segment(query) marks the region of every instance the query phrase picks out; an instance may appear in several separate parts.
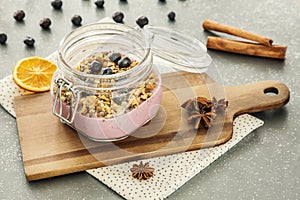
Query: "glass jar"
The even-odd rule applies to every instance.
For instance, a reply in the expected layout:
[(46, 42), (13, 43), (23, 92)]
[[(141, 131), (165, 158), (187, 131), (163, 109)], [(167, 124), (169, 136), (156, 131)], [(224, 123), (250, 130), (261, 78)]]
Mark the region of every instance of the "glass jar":
[[(201, 82), (201, 74), (211, 67), (216, 70), (204, 44), (192, 37), (163, 27), (146, 26), (142, 29), (130, 27), (119, 23), (101, 22), (84, 26), (74, 30), (63, 39), (59, 47), (57, 60), (58, 68), (53, 77), (51, 88), (51, 93), (53, 100), (53, 114), (60, 118), (61, 122), (65, 123), (92, 140), (101, 141), (116, 141), (127, 137), (145, 124), (156, 116), (159, 109), (162, 97), (162, 81), (160, 73), (172, 72), (171, 76), (182, 71), (200, 75)], [(131, 64), (126, 70), (117, 70), (115, 74), (103, 73), (107, 66), (103, 61), (113, 53), (119, 53), (121, 58), (128, 57)], [(171, 91), (179, 97), (185, 97), (178, 102), (182, 102), (188, 97), (187, 90), (194, 94), (192, 89), (183, 75), (179, 75), (186, 85), (185, 96), (177, 91)], [(93, 59), (101, 59), (100, 73), (93, 73), (92, 66)], [(173, 86), (164, 84), (164, 88), (172, 90)], [(150, 123), (147, 127), (154, 130)], [(216, 74), (213, 70), (212, 77)], [(84, 68), (90, 66), (88, 70)], [(214, 86), (213, 91), (217, 91)]]
[[(157, 113), (162, 96), (161, 78), (154, 66), (148, 38), (139, 30), (122, 24), (110, 23), (94, 23), (74, 30), (63, 39), (58, 50), (58, 69), (54, 75), (51, 87), (51, 93), (53, 100), (53, 111), (54, 115), (60, 118), (61, 122), (65, 123), (72, 127), (82, 134), (93, 140), (100, 141), (113, 141), (122, 139), (126, 137), (153, 118)], [(126, 70), (113, 74), (104, 74), (105, 68), (101, 69), (103, 72), (96, 74), (84, 72), (81, 65), (83, 60), (88, 60), (96, 55), (101, 56), (114, 53), (119, 53), (123, 58), (127, 57), (136, 65)], [(103, 57), (102, 66), (107, 61)]]

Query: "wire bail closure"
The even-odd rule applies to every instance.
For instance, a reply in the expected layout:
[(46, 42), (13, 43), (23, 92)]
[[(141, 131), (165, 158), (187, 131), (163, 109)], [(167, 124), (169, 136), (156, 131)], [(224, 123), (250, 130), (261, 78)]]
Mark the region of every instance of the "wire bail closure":
[[(52, 113), (59, 118), (62, 123), (66, 123), (70, 125), (73, 123), (78, 106), (79, 101), (78, 100), (77, 95), (78, 93), (74, 88), (72, 83), (62, 78), (59, 78), (55, 80), (55, 85), (56, 83), (57, 87), (55, 98), (53, 102)], [(72, 93), (72, 96), (70, 102), (69, 111), (66, 117), (63, 116), (63, 110), (62, 93), (62, 89), (64, 88)], [(59, 112), (56, 112), (56, 109), (58, 105), (59, 107)], [(74, 110), (72, 109), (73, 107), (74, 101), (75, 103)], [(59, 102), (59, 103), (56, 102), (60, 101)]]

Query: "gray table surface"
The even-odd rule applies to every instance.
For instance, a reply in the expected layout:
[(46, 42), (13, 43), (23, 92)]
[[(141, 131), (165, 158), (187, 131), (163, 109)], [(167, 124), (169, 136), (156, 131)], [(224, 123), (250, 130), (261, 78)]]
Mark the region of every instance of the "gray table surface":
[[(113, 0), (106, 0), (105, 9), (96, 9), (93, 1), (75, 0), (64, 0), (63, 11), (54, 11), (50, 5), (50, 0), (1, 0), (0, 7), (0, 32), (6, 32), (9, 38), (6, 45), (0, 45), (0, 79), (10, 74), (14, 65), (19, 59), (33, 55), (46, 56), (56, 50), (62, 37), (74, 28), (71, 24), (70, 19), (74, 14), (81, 14), (84, 24), (95, 22), (119, 10), (125, 12), (125, 23), (129, 25), (135, 25), (135, 19), (142, 14), (148, 16), (152, 25), (166, 26), (187, 33), (205, 43), (208, 33), (202, 30), (202, 21), (207, 18), (238, 27), (273, 38), (276, 44), (288, 45), (287, 57), (285, 61), (253, 57), (213, 51), (208, 51), (218, 67), (225, 85), (235, 85), (271, 79), (283, 82), (288, 85), (291, 91), (291, 98), (289, 104), (281, 109), (256, 114), (254, 115), (265, 121), (265, 125), (252, 133), (236, 146), (200, 173), (169, 197), (173, 199), (300, 199), (300, 137), (299, 133), (300, 77), (300, 0), (277, 1), (273, 0), (254, 0), (250, 1), (236, 0), (231, 1), (221, 0), (204, 1), (200, 0), (166, 0), (166, 3), (161, 3), (157, 0), (128, 0), (128, 4)], [(0, 106), (0, 199), (120, 199), (121, 197), (85, 172), (44, 180), (28, 183), (24, 175), (21, 152), (15, 119)], [(40, 19), (47, 16), (51, 18), (53, 23), (49, 31), (42, 31), (38, 24)], [(13, 18), (13, 12), (18, 9), (25, 9), (26, 15), (24, 23), (16, 23)], [(36, 40), (36, 48), (29, 49), (25, 47), (22, 41), (26, 35), (32, 35)], [(176, 22), (170, 23), (166, 16), (169, 10), (174, 10), (177, 14)]]

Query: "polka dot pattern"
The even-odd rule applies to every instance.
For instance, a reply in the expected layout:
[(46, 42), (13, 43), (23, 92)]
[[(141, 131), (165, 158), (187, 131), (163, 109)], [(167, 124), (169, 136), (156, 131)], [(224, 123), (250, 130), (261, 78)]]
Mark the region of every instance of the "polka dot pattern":
[[(127, 199), (162, 199), (167, 197), (182, 186), (185, 183), (221, 156), (255, 129), (263, 125), (263, 121), (246, 114), (235, 119), (234, 124), (234, 133), (232, 139), (226, 143), (217, 147), (210, 148), (194, 151), (160, 157), (143, 160), (143, 162), (150, 162), (150, 165), (155, 168), (154, 176), (146, 181), (142, 181), (132, 178), (130, 169), (135, 162), (130, 162), (112, 166), (89, 170), (86, 171), (93, 176), (123, 197)], [(15, 84), (11, 76), (8, 76), (1, 80), (0, 81), (0, 104), (13, 116), (15, 116), (13, 101), (14, 97), (31, 93), (20, 88)], [(56, 64), (56, 51), (47, 58)], [(160, 73), (165, 73), (170, 71), (166, 69)]]
[(86, 171), (115, 191), (120, 195), (127, 199), (162, 199), (167, 197), (181, 187), (185, 183), (225, 153), (255, 129), (263, 125), (264, 122), (250, 115), (246, 114), (236, 118), (234, 122), (234, 133), (232, 139), (222, 145), (216, 147), (187, 152), (171, 155), (143, 160), (143, 162), (150, 162), (150, 165), (155, 168), (154, 176), (146, 181), (140, 181), (131, 177), (130, 169), (134, 163), (138, 163), (139, 161), (125, 163), (96, 169), (88, 170)]
[(15, 114), (13, 100), (15, 96), (26, 95), (24, 94), (29, 94), (32, 92), (29, 92), (20, 88), (15, 84), (11, 75), (6, 77), (0, 81), (0, 103), (2, 106), (4, 108), (12, 115), (15, 117)]

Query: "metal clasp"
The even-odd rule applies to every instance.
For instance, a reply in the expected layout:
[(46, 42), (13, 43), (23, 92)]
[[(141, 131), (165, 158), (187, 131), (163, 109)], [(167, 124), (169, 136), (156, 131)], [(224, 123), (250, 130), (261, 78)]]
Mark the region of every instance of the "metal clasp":
[[(59, 78), (55, 80), (57, 87), (55, 98), (53, 104), (52, 110), (53, 114), (59, 118), (62, 123), (72, 124), (74, 120), (77, 110), (79, 101), (78, 100), (77, 96), (78, 92), (76, 91), (75, 90), (72, 83), (62, 78)], [(62, 93), (62, 89), (65, 88), (66, 88), (66, 90), (71, 92), (72, 94), (71, 101), (70, 99), (69, 111), (66, 117), (63, 116), (63, 110)], [(59, 107), (59, 112), (56, 112), (56, 109), (58, 105)], [(73, 110), (73, 105), (74, 101), (75, 103), (74, 109)], [(59, 102), (59, 103), (56, 102), (60, 101)]]

